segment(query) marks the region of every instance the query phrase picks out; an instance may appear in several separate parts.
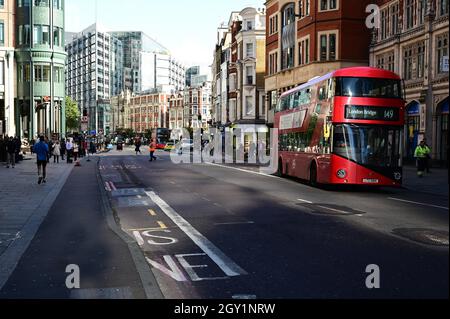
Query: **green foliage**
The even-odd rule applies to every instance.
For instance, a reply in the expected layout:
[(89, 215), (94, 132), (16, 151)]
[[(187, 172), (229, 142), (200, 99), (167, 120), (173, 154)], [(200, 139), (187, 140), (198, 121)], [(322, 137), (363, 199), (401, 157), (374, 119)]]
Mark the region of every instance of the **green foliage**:
[(66, 126), (68, 131), (72, 130), (76, 131), (79, 129), (80, 125), (80, 113), (77, 102), (73, 100), (69, 97), (66, 97), (66, 109), (65, 107), (66, 113)]

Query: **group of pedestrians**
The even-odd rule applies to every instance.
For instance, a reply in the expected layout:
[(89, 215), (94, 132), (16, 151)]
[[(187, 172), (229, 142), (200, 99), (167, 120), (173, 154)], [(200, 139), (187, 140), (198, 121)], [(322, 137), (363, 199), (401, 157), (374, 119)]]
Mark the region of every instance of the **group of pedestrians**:
[(21, 150), (22, 144), (19, 138), (15, 137), (10, 137), (6, 136), (4, 139), (1, 135), (0, 138), (0, 162), (6, 162), (7, 166), (5, 167), (10, 168), (10, 167), (15, 168), (16, 163), (22, 159), (20, 154)]

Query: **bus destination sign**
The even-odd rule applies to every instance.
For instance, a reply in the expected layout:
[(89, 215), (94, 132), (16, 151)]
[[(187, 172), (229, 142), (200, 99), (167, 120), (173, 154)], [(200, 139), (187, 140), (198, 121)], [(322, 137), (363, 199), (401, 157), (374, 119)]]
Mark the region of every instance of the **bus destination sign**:
[(360, 106), (356, 105), (347, 105), (345, 109), (345, 118), (353, 120), (368, 120), (387, 121), (391, 121), (395, 122), (399, 121), (400, 115), (399, 108), (389, 107)]

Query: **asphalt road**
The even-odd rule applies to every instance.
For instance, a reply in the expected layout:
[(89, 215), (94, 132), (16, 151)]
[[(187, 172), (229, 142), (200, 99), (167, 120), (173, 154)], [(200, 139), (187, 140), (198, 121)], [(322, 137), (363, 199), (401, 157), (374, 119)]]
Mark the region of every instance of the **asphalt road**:
[[(101, 159), (99, 168), (120, 227), (134, 238), (144, 252), (165, 297), (172, 298), (448, 298), (448, 197), (395, 189), (369, 190), (365, 189), (339, 190), (316, 189), (292, 180), (272, 177), (234, 168), (206, 164), (192, 165), (174, 165), (167, 154), (159, 153), (159, 161), (149, 163), (147, 156), (134, 156), (129, 149), (120, 154), (115, 151)], [(376, 265), (379, 270), (380, 289), (369, 289), (366, 284), (368, 265)]]

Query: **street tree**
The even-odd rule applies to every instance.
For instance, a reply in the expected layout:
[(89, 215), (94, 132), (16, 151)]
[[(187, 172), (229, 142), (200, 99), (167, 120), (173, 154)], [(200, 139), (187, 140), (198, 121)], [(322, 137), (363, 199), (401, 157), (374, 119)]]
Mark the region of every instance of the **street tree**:
[(66, 126), (68, 131), (72, 130), (76, 131), (79, 129), (80, 123), (80, 113), (77, 102), (73, 100), (69, 97), (66, 97)]

